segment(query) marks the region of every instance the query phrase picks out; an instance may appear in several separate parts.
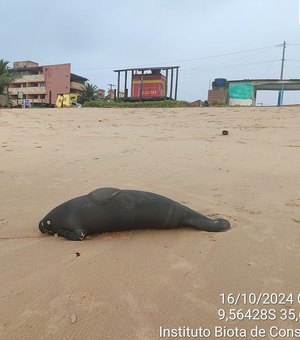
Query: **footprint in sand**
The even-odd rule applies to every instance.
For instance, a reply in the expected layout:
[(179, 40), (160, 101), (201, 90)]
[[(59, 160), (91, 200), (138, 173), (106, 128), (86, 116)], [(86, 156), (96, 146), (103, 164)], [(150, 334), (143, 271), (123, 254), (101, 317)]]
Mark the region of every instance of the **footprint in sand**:
[(235, 210), (239, 212), (247, 212), (253, 215), (258, 215), (262, 213), (262, 211), (257, 209), (248, 209), (244, 207), (235, 207)]
[(293, 207), (300, 207), (300, 199), (294, 199), (290, 200), (287, 204), (286, 202), (286, 206)]
[(0, 219), (0, 229), (6, 224), (8, 223), (8, 220), (1, 218)]
[(170, 254), (167, 259), (169, 264), (172, 268), (172, 269), (184, 271), (186, 272), (191, 270), (193, 268), (191, 264), (187, 261), (185, 260), (183, 256), (178, 256)]
[(120, 152), (123, 153), (127, 153), (132, 152), (137, 150), (133, 148), (134, 149), (127, 149), (129, 148), (125, 149), (122, 151)]
[(5, 330), (7, 327), (8, 326), (4, 323), (0, 323), (0, 330)]

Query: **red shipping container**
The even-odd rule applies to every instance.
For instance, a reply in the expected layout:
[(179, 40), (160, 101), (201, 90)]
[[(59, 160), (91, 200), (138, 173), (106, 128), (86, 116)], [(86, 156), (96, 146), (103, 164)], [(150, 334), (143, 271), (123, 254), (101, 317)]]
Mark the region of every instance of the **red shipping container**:
[[(149, 74), (144, 74), (143, 76), (142, 97), (164, 97), (165, 95), (165, 85), (166, 81), (165, 77), (161, 74), (157, 75)], [(139, 97), (140, 95), (141, 82), (142, 76), (140, 75), (134, 75), (132, 81), (132, 97)]]

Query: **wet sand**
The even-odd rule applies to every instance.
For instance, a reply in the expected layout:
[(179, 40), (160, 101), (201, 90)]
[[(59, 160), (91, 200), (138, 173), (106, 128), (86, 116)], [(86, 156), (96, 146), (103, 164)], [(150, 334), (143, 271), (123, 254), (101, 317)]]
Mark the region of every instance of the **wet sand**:
[[(255, 308), (239, 301), (236, 307), (221, 303), (220, 293), (292, 293), (296, 299), (300, 285), (299, 243), (300, 223), (300, 195), (299, 184), (300, 162), (300, 107), (268, 108), (106, 109), (54, 109), (0, 110), (0, 339), (89, 339), (138, 340), (159, 339), (159, 327), (172, 328), (184, 327), (209, 328), (213, 334), (215, 325), (244, 328), (248, 331), (256, 325), (269, 329), (273, 325), (283, 328), (300, 328), (300, 322), (282, 321), (277, 314), (276, 320), (256, 321), (243, 320), (223, 322), (219, 320), (218, 309)], [(82, 242), (75, 242), (40, 234), (37, 223), (49, 210), (66, 200), (87, 193), (96, 188), (108, 186), (151, 191), (167, 196), (211, 217), (223, 217), (230, 220), (233, 229), (224, 233), (209, 233), (191, 229), (131, 231), (93, 236)], [(278, 313), (282, 305), (264, 305), (260, 302), (256, 308), (275, 308)], [(286, 302), (283, 308), (294, 308), (300, 313), (300, 304)], [(224, 129), (229, 131), (228, 136), (221, 136)], [(263, 339), (272, 339), (269, 334)]]

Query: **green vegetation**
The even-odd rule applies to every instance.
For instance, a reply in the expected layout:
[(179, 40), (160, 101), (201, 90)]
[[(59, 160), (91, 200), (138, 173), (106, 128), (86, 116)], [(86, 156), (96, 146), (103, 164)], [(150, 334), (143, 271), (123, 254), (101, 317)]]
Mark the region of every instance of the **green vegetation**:
[(5, 94), (7, 90), (8, 87), (13, 80), (14, 79), (13, 75), (9, 72), (8, 66), (7, 66), (9, 62), (8, 61), (4, 61), (4, 59), (0, 59), (0, 94)]
[(115, 101), (109, 98), (100, 98), (98, 92), (99, 90), (97, 86), (89, 83), (87, 83), (84, 90), (82, 94), (78, 99), (78, 103), (82, 104), (83, 107), (88, 107), (111, 108), (125, 108), (154, 107), (166, 108), (173, 107), (187, 107), (192, 105), (186, 101), (168, 100), (155, 101), (151, 100), (147, 101), (127, 102), (121, 100)]
[(185, 101), (166, 100), (158, 101), (150, 101), (132, 102), (116, 101), (104, 99), (98, 99), (100, 100), (96, 100), (86, 101), (83, 105), (83, 107), (89, 107), (112, 108), (137, 108), (150, 107), (148, 108), (157, 107), (161, 108), (178, 107), (187, 107), (191, 104)]
[(96, 101), (98, 98), (98, 87), (95, 85), (88, 83), (87, 83), (83, 92), (79, 98), (78, 97), (78, 102), (82, 104), (89, 101)]
[(212, 106), (219, 107), (224, 107), (229, 105), (227, 103), (223, 103), (216, 101), (212, 101), (214, 102), (210, 105)]

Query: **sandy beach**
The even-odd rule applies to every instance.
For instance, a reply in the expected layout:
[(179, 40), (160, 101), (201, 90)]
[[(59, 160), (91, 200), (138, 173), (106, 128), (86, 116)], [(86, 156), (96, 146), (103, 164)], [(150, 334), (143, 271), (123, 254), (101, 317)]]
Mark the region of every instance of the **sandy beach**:
[[(214, 331), (216, 325), (249, 330), (256, 326), (265, 328), (267, 333), (264, 339), (272, 339), (268, 330), (273, 326), (285, 329), (300, 328), (300, 321), (280, 320), (280, 309), (300, 309), (300, 266), (299, 262), (300, 206), (299, 174), (300, 170), (300, 107), (287, 107), (134, 109), (0, 109), (0, 339), (79, 339), (146, 340), (159, 339), (160, 328), (201, 327), (211, 330), (210, 340), (215, 338)], [(39, 220), (53, 208), (68, 199), (85, 194), (97, 188), (110, 186), (125, 189), (134, 189), (150, 191), (167, 196), (211, 217), (223, 217), (231, 221), (232, 229), (224, 233), (210, 233), (189, 229), (163, 230), (142, 230), (90, 236), (80, 243), (41, 234), (38, 229)], [(272, 293), (292, 294), (294, 301), (265, 305), (261, 301), (254, 306), (239, 300), (237, 305), (222, 304), (221, 293), (227, 294)], [(229, 313), (229, 308), (244, 309), (274, 309), (277, 314), (275, 320), (249, 320), (245, 317), (240, 320), (221, 321), (217, 310), (222, 309)], [(230, 132), (226, 137), (221, 134), (224, 128)]]

